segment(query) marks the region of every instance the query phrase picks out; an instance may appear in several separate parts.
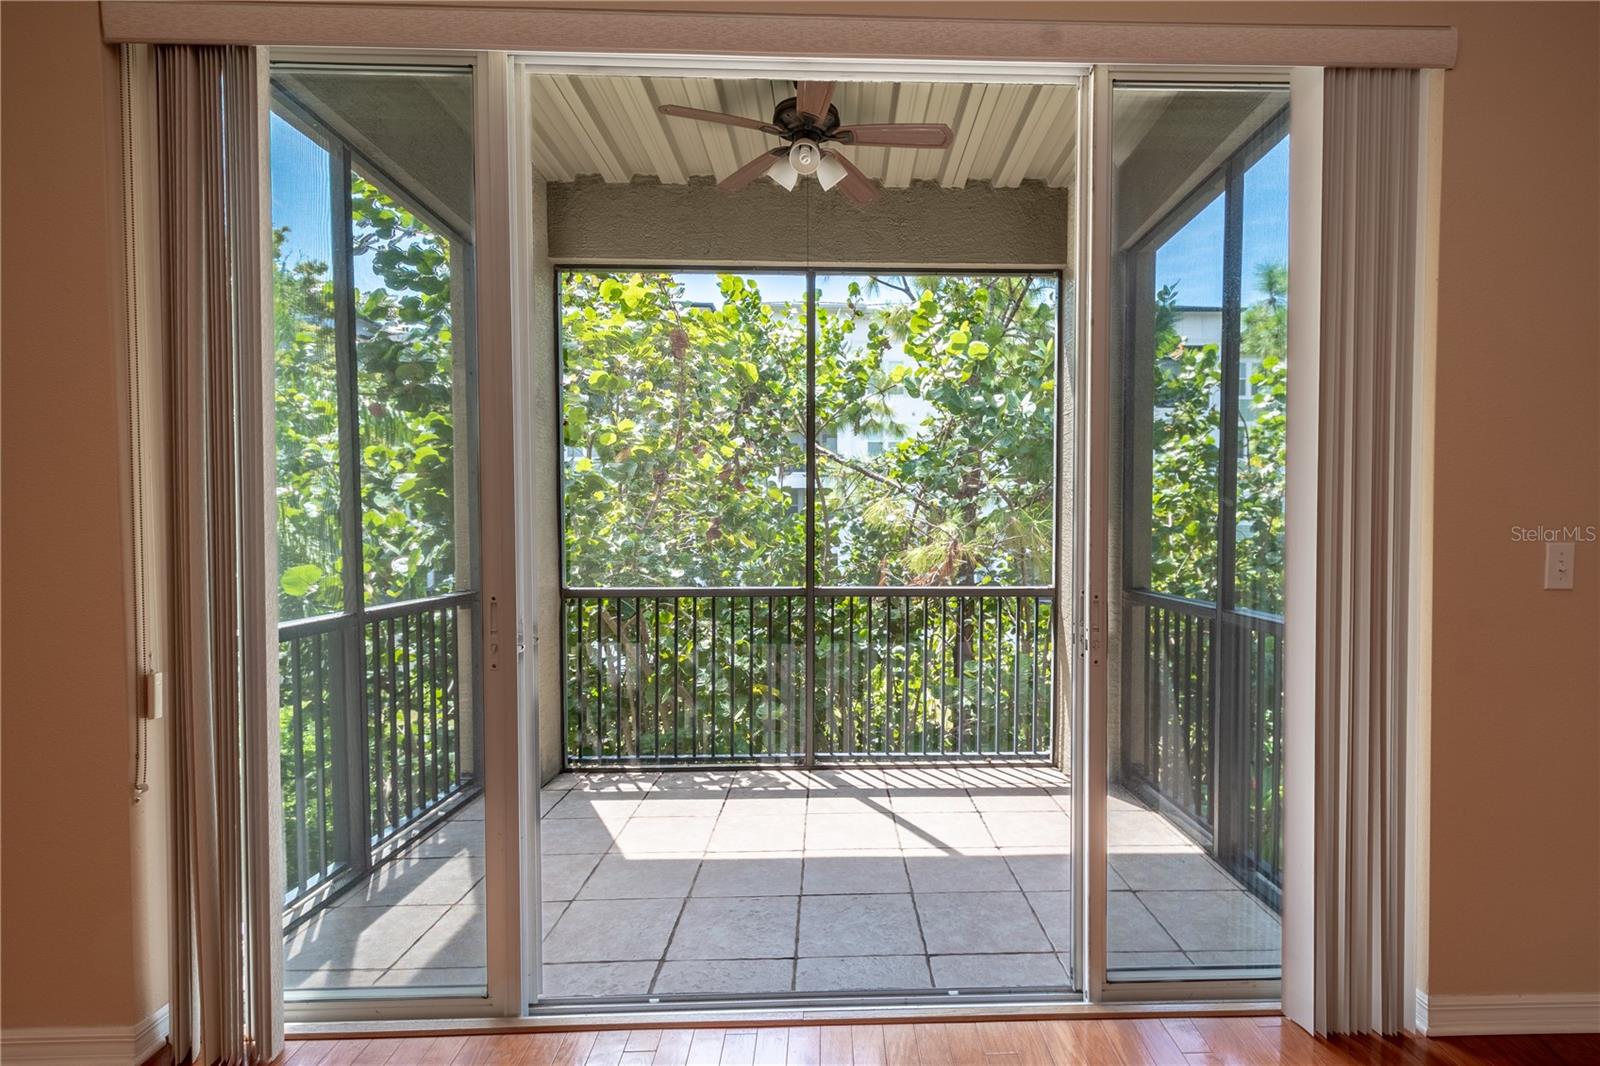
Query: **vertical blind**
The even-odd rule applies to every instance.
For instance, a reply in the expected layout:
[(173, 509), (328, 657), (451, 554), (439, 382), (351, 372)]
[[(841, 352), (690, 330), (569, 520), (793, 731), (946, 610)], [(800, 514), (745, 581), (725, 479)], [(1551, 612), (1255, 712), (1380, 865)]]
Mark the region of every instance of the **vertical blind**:
[(171, 502), (171, 588), (174, 878), (172, 1043), (175, 1060), (230, 1064), (270, 1060), (282, 1037), (272, 965), (278, 950), (277, 907), (261, 907), (248, 886), (277, 883), (260, 872), (271, 860), (264, 817), (271, 738), (270, 605), (266, 598), (266, 422), (263, 342), (257, 55), (251, 47), (159, 46), (154, 50), (163, 334), (167, 366)]
[(1325, 72), (1318, 432), (1316, 662), (1315, 1026), (1318, 1032), (1398, 1032), (1406, 1018), (1405, 948), (1406, 750), (1411, 421), (1418, 188), (1420, 74), (1406, 70), (1330, 69)]

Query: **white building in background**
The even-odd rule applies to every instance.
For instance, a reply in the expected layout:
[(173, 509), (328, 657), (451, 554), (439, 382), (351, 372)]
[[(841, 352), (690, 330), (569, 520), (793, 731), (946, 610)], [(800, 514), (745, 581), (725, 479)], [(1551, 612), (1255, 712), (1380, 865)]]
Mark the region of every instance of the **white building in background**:
[(1175, 329), (1187, 347), (1211, 345), (1220, 345), (1222, 337), (1222, 309), (1218, 307), (1190, 306), (1180, 306), (1175, 309), (1177, 313)]
[[(824, 421), (819, 424), (819, 444), (843, 458), (864, 460), (874, 458), (915, 432), (922, 422), (933, 413), (933, 406), (923, 399), (910, 396), (903, 387), (895, 387), (885, 397), (887, 416), (881, 425), (863, 429), (842, 425), (831, 425)], [(899, 342), (892, 342), (880, 359), (879, 370), (888, 375), (897, 367), (913, 367), (914, 361)], [(818, 309), (838, 314), (846, 310), (845, 303), (818, 303)], [(889, 305), (865, 305), (868, 313)]]

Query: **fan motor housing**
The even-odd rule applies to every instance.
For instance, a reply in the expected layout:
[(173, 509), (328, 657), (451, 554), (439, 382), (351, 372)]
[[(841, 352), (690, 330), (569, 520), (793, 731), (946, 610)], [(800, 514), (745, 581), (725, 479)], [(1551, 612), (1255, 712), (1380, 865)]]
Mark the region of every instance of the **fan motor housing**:
[(832, 138), (833, 133), (840, 125), (840, 118), (836, 107), (830, 104), (827, 115), (818, 123), (798, 111), (796, 97), (789, 97), (778, 103), (773, 114), (773, 124), (787, 131), (782, 135), (790, 141), (803, 138), (820, 141)]

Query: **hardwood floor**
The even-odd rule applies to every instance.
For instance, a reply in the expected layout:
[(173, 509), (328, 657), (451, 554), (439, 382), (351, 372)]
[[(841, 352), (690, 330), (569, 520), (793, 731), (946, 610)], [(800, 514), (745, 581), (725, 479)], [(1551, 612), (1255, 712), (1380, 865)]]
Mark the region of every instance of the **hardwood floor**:
[(290, 1041), (282, 1066), (478, 1066), (769, 1066), (1098, 1066), (1248, 1064), (1431, 1066), (1536, 1066), (1600, 1062), (1600, 1035), (1316, 1040), (1278, 1017), (1197, 1017), (1193, 1018), (823, 1025), (725, 1028), (679, 1028), (525, 1033), (500, 1035)]

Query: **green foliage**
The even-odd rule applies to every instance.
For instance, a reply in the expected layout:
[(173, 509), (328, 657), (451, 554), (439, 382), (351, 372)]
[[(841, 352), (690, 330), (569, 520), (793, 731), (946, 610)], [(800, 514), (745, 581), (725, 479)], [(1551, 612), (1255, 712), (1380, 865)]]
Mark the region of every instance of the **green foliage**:
[(355, 294), (358, 320), (356, 351), (361, 453), (362, 538), (368, 603), (408, 599), (447, 592), (455, 587), (456, 476), (453, 396), (457, 386), (454, 302), (459, 284), (455, 246), (374, 185), (356, 177), (351, 193), (355, 261), (369, 265), (381, 286)]
[[(393, 198), (365, 180), (354, 177), (351, 202), (354, 263), (369, 270), (380, 284), (354, 293), (356, 393), (361, 454), (360, 485), (364, 597), (369, 604), (448, 592), (456, 583), (455, 391), (457, 386), (455, 320), (460, 251)], [(340, 443), (335, 295), (329, 264), (312, 260), (290, 262), (285, 252), (286, 229), (274, 234), (275, 390), (280, 618), (300, 617), (342, 610), (344, 589), (340, 508)]]
[(804, 580), (804, 516), (785, 489), (787, 481), (804, 474), (805, 334), (804, 305), (768, 305), (754, 284), (734, 274), (720, 278), (723, 303), (718, 309), (685, 305), (681, 286), (670, 273), (563, 275), (561, 316), (565, 550), (568, 581), (575, 585), (617, 586), (656, 584), (735, 585), (798, 584)]
[[(793, 586), (805, 583), (806, 320), (804, 304), (767, 301), (754, 278), (720, 275), (718, 306), (693, 306), (672, 273), (577, 273), (561, 278), (564, 547), (572, 586)], [(842, 303), (816, 309), (815, 352), (817, 578), (820, 583), (860, 586), (1050, 582), (1052, 555), (1057, 294), (1054, 280), (1035, 276), (856, 277)], [(572, 757), (649, 757), (710, 750), (727, 757), (803, 752), (804, 606), (799, 597), (754, 597), (570, 600), (566, 612), (568, 743)], [(898, 599), (862, 595), (819, 600), (817, 654), (811, 672), (818, 749), (918, 752), (1049, 750), (1052, 653), (1049, 599)], [(843, 454), (834, 443), (844, 434), (870, 434), (892, 442), (874, 455)]]
[[(455, 332), (458, 301), (464, 298), (460, 248), (378, 187), (352, 174), (350, 253), (356, 278), (373, 277), (377, 284), (347, 294), (354, 333), (354, 426), (346, 414), (344, 430), (358, 433), (362, 596), (367, 604), (443, 594), (457, 587), (457, 505), (466, 502), (455, 462), (460, 341)], [(329, 263), (288, 256), (286, 228), (274, 231), (273, 281), (279, 616), (286, 620), (345, 610), (341, 470), (343, 465), (337, 332), (341, 321)], [(467, 769), (455, 763), (461, 680), (451, 607), (368, 625), (364, 633), (368, 763), (372, 796), (386, 798), (370, 815), (374, 832), (399, 824), (460, 787)], [(280, 771), (283, 789), (287, 889), (295, 890), (302, 860), (307, 878), (325, 876), (328, 866), (343, 861), (342, 811), (332, 788), (341, 759), (332, 723), (345, 715), (338, 635), (300, 636), (280, 644)], [(384, 749), (406, 756), (384, 762)]]
[(280, 570), (279, 617), (288, 619), (340, 610), (344, 590), (340, 546), (339, 429), (333, 288), (327, 263), (310, 260), (289, 263), (284, 252), (287, 230), (274, 230), (273, 304), (275, 345), (275, 421), (277, 484), (277, 552)]
[[(937, 275), (925, 277), (877, 277), (853, 285), (843, 311), (819, 314), (819, 338), (840, 331), (842, 344), (819, 344), (817, 409), (824, 428), (885, 428), (896, 443), (864, 461), (819, 451), (819, 475), (824, 487), (818, 506), (821, 581), (828, 584), (1045, 584), (1053, 578), (1056, 297), (1054, 281), (1027, 275), (989, 276)], [(900, 425), (892, 402), (898, 395), (921, 401), (926, 414)], [(905, 301), (875, 306), (865, 301), (883, 290), (896, 290)], [(891, 365), (886, 357), (897, 344), (909, 361)]]
[[(1151, 589), (1213, 603), (1217, 596), (1220, 469), (1221, 363), (1217, 345), (1187, 346), (1175, 329), (1177, 292), (1166, 286), (1156, 295), (1151, 501)], [(1265, 295), (1241, 314), (1241, 374), (1238, 433), (1235, 586), (1239, 605), (1271, 613), (1282, 613), (1287, 352), (1287, 271), (1279, 262), (1258, 266), (1258, 286)]]
[(1287, 311), (1287, 270), (1282, 263), (1265, 263), (1258, 268), (1258, 285), (1265, 297), (1243, 312), (1241, 328), (1241, 363), (1251, 370), (1242, 392), (1237, 500), (1236, 597), (1240, 606), (1275, 614), (1283, 614), (1284, 538), (1284, 492), (1286, 481)]
[[(684, 302), (682, 284), (669, 273), (574, 274), (562, 278), (564, 533), (568, 581), (575, 585), (794, 585), (804, 582), (805, 308), (765, 301), (754, 278), (720, 275), (721, 306), (699, 307)], [(816, 407), (821, 441), (845, 431), (882, 430), (897, 443), (877, 455), (845, 457), (824, 444), (816, 454), (821, 491), (816, 498), (819, 581), (829, 585), (1049, 582), (1051, 566), (1056, 295), (1053, 281), (1030, 276), (861, 277), (842, 307), (819, 307), (816, 322)], [(897, 421), (895, 397), (913, 397), (927, 413), (905, 425)], [(892, 303), (871, 300), (889, 289), (904, 297)], [(894, 348), (907, 359), (889, 366)]]
[(1216, 598), (1219, 485), (1220, 354), (1216, 345), (1187, 346), (1176, 330), (1177, 291), (1168, 285), (1157, 292), (1155, 316), (1156, 351), (1153, 390), (1151, 503), (1151, 589), (1210, 602)]

